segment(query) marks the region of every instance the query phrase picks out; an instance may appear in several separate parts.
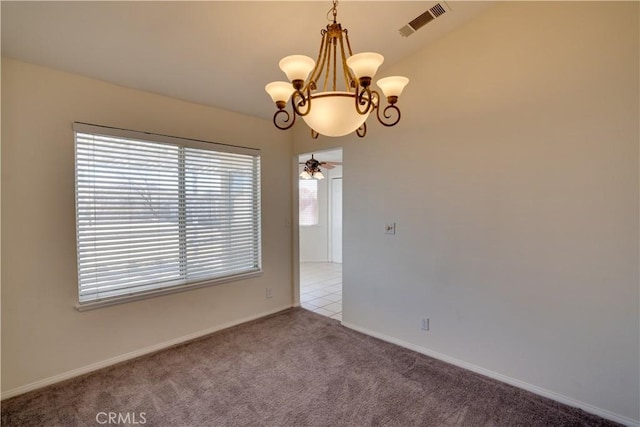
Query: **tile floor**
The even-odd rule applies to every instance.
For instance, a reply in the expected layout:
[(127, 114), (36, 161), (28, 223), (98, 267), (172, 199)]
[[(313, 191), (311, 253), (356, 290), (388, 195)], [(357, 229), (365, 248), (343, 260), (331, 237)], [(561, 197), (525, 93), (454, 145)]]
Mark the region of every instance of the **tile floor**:
[(300, 285), (301, 305), (304, 308), (340, 321), (342, 320), (342, 264), (334, 263), (320, 263), (306, 262), (300, 264)]

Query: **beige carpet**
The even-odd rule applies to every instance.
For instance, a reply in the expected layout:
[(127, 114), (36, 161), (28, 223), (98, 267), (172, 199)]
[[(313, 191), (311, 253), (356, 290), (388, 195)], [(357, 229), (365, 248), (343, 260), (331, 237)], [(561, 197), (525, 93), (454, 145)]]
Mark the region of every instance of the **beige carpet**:
[(338, 322), (302, 309), (293, 309), (273, 316), (229, 329), (199, 340), (134, 360), (2, 402), (2, 426), (106, 426), (110, 411), (121, 425), (175, 426), (530, 426), (606, 426), (615, 424), (581, 411), (342, 327)]

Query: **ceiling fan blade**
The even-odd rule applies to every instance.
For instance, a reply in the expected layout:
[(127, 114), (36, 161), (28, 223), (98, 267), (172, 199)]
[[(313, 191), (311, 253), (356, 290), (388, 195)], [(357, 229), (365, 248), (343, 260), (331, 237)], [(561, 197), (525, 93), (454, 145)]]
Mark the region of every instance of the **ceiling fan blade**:
[(338, 165), (342, 165), (344, 163), (340, 162), (325, 162), (328, 164), (334, 165), (334, 166)]
[(323, 163), (321, 166), (326, 169), (330, 170), (335, 168), (335, 166), (334, 166), (330, 163)]

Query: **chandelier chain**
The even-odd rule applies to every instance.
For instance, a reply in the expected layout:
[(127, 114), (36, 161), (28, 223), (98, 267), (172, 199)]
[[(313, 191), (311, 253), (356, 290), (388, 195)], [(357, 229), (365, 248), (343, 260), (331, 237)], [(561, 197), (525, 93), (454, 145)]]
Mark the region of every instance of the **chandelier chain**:
[(333, 4), (332, 8), (328, 13), (327, 15), (332, 12), (333, 20), (334, 25), (337, 21), (337, 12), (338, 0), (333, 0)]

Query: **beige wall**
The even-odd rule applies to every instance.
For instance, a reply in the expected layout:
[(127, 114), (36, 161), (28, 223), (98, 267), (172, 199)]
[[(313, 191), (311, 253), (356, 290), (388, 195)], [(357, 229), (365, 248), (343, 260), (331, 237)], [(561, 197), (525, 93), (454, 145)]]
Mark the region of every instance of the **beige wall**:
[[(639, 420), (639, 231), (639, 165), (639, 4), (635, 2), (517, 2), (499, 4), (383, 74), (403, 74), (412, 79), (399, 103), (404, 115), (398, 127), (386, 129), (369, 119), (369, 135), (363, 140), (352, 137), (311, 141), (305, 128), (296, 129), (295, 153), (343, 145), (344, 149), (344, 284), (343, 315), (344, 323), (426, 352), (437, 352), (441, 356), (530, 389), (628, 423)], [(397, 222), (397, 235), (384, 235), (384, 223)], [(431, 332), (420, 332), (421, 317), (430, 317)]]
[[(291, 306), (292, 298), (291, 271), (291, 161), (291, 136), (273, 128), (271, 122), (122, 87), (3, 58), (2, 66), (2, 394), (74, 370), (190, 335)], [(258, 148), (262, 149), (263, 276), (256, 278), (84, 312), (76, 312), (77, 292), (75, 242), (73, 121), (77, 121)], [(273, 288), (273, 298), (265, 299), (266, 287)]]

